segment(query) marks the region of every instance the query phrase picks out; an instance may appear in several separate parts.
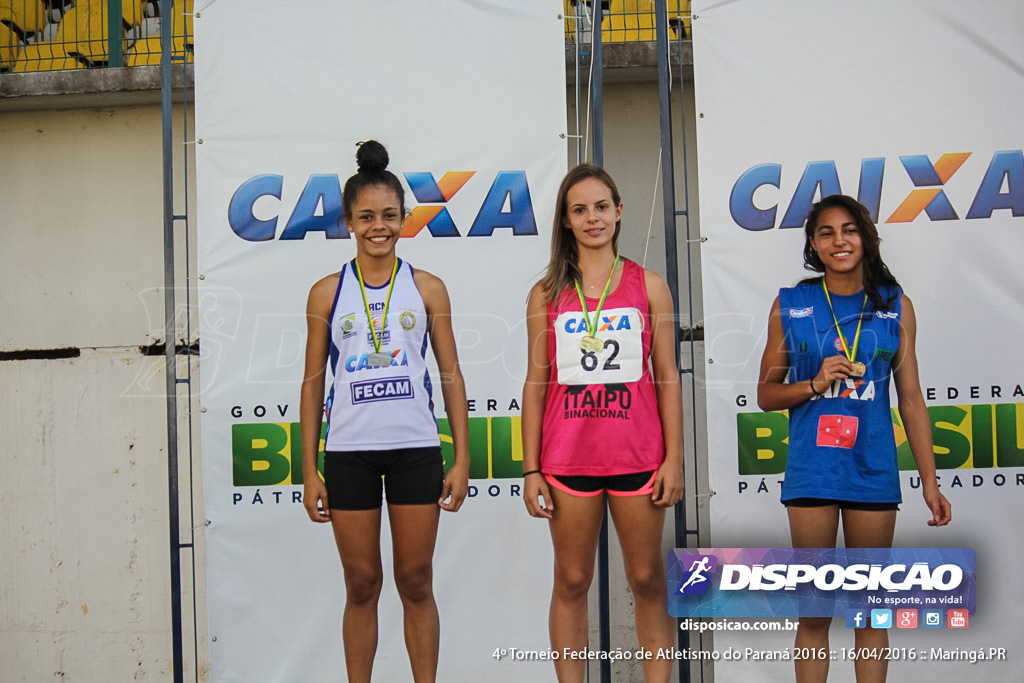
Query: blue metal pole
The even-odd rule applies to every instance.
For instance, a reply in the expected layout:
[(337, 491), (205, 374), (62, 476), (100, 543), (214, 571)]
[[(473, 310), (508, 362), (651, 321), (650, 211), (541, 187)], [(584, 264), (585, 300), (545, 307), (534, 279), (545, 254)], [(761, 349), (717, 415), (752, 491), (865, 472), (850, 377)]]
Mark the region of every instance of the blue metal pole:
[(159, 0), (161, 18), (161, 80), (163, 187), (164, 273), (166, 408), (167, 419), (168, 497), (173, 675), (174, 683), (183, 683), (183, 661), (179, 509), (178, 465), (176, 322), (174, 249), (173, 171), (172, 121), (171, 21), (172, 0)]

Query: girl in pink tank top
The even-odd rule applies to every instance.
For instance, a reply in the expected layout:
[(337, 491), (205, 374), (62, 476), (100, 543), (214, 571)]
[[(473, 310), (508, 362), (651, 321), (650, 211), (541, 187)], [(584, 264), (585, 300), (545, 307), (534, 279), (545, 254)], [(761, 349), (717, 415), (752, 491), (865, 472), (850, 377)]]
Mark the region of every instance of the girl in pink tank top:
[[(524, 499), (530, 515), (548, 519), (555, 552), (555, 573), (550, 614), (551, 646), (556, 651), (585, 649), (588, 629), (586, 596), (592, 579), (598, 536), (606, 501), (619, 537), (627, 576), (635, 601), (636, 627), (640, 647), (650, 650), (673, 647), (676, 627), (666, 608), (666, 583), (661, 541), (666, 509), (682, 499), (682, 404), (678, 370), (675, 363), (675, 323), (670, 293), (663, 278), (617, 255), (622, 203), (613, 179), (601, 168), (584, 164), (569, 172), (559, 188), (549, 268), (544, 278), (531, 289), (527, 319), (529, 364), (522, 402)], [(585, 661), (561, 658), (554, 661), (559, 680), (583, 681)], [(651, 659), (643, 662), (647, 681), (669, 681), (672, 661)]]

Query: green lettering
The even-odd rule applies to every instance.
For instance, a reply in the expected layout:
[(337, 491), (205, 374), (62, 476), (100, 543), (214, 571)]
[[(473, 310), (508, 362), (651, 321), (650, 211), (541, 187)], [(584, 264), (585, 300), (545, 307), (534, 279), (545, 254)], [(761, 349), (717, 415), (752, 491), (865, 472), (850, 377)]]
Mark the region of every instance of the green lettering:
[(1017, 404), (1000, 404), (995, 406), (996, 444), (996, 466), (1001, 467), (1019, 467), (1024, 466), (1024, 450), (1020, 446), (1019, 412)]
[(780, 412), (765, 412), (761, 413), (737, 413), (738, 466), (740, 475), (760, 475), (779, 474), (784, 472), (788, 447), (789, 425), (788, 415)]
[(288, 480), (291, 468), (289, 455), (285, 454), (289, 440), (289, 432), (283, 425), (271, 423), (258, 423), (254, 424), (232, 424), (232, 445), (233, 485), (238, 486), (270, 486), (284, 483)]

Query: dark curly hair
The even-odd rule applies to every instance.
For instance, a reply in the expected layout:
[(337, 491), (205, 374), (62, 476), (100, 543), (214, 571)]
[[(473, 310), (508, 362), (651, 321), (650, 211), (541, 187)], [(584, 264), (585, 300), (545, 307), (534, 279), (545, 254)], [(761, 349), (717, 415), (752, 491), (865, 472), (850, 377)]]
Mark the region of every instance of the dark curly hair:
[(402, 213), (406, 212), (404, 197), (404, 189), (398, 178), (388, 170), (389, 156), (384, 146), (375, 139), (359, 143), (356, 155), (358, 169), (357, 173), (348, 178), (344, 186), (342, 202), (343, 206), (343, 213), (346, 218), (351, 218), (352, 205), (356, 200), (358, 194), (363, 188), (373, 186), (385, 186), (394, 190), (398, 198)]
[[(818, 254), (813, 248), (811, 242), (821, 214), (827, 209), (836, 208), (844, 209), (852, 216), (860, 234), (863, 251), (863, 287), (875, 310), (891, 310), (897, 294), (892, 295), (887, 301), (883, 300), (878, 290), (879, 285), (898, 287), (898, 282), (880, 256), (880, 246), (881, 238), (867, 208), (855, 199), (845, 195), (836, 194), (825, 197), (813, 205), (806, 218), (804, 229), (806, 237), (803, 252), (805, 269), (819, 273), (824, 273), (825, 267)], [(817, 281), (822, 278), (811, 278), (806, 281)]]

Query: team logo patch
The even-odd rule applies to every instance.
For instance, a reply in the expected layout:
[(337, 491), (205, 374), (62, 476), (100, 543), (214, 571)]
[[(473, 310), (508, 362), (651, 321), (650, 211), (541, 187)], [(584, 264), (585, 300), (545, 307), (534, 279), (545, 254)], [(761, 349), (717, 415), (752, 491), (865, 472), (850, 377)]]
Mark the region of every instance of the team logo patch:
[(881, 319), (898, 320), (900, 315), (894, 311), (876, 311), (875, 316)]
[(414, 394), (410, 377), (394, 377), (392, 378), (354, 382), (350, 385), (351, 391), (352, 403), (357, 404), (402, 399), (413, 398)]
[(347, 339), (357, 334), (355, 316), (354, 312), (346, 315), (341, 319), (340, 324), (343, 339)]
[(410, 330), (416, 325), (416, 316), (410, 311), (404, 311), (399, 317), (399, 321), (403, 330)]
[(789, 318), (803, 318), (810, 317), (813, 313), (813, 306), (797, 309), (793, 308), (789, 309)]
[(820, 447), (852, 448), (856, 440), (858, 428), (858, 418), (854, 416), (840, 415), (823, 415), (819, 418), (816, 445)]

